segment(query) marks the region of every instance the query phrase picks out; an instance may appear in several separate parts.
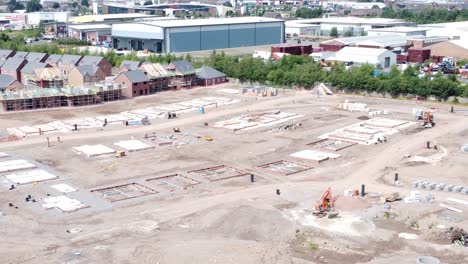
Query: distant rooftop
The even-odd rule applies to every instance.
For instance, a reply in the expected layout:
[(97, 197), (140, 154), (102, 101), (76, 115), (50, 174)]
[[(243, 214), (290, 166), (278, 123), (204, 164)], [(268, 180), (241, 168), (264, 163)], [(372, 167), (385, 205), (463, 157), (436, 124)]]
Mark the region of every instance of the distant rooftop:
[(403, 33), (416, 32), (425, 31), (429, 30), (427, 28), (419, 27), (411, 27), (403, 26), (401, 27), (382, 28), (369, 29), (368, 31), (372, 32), (388, 32)]
[(214, 25), (237, 24), (272, 22), (278, 22), (284, 20), (270, 18), (260, 17), (238, 17), (234, 18), (219, 18), (197, 19), (171, 20), (159, 21), (155, 21), (145, 22), (145, 24), (167, 28), (172, 27), (197, 26)]
[(375, 18), (369, 18), (353, 17), (347, 16), (349, 17), (333, 17), (325, 18), (305, 19), (293, 20), (286, 22), (286, 25), (295, 24), (319, 24), (323, 23), (338, 24), (355, 24), (378, 25), (385, 25), (402, 24), (406, 24), (410, 22), (400, 19)]
[(150, 15), (138, 13), (126, 13), (124, 14), (109, 14), (93, 15), (89, 15), (73, 17), (69, 18), (69, 22), (72, 23), (78, 23), (97, 22), (102, 22), (108, 20), (126, 20), (139, 18), (150, 17), (152, 16)]

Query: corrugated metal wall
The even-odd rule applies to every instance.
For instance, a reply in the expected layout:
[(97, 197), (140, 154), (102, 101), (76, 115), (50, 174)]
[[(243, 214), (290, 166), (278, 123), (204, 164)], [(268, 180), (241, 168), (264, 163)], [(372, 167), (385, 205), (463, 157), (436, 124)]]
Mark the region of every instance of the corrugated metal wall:
[(207, 50), (229, 48), (234, 48), (248, 46), (253, 46), (274, 44), (278, 44), (284, 41), (284, 22), (273, 22), (271, 23), (259, 23), (232, 25), (184, 27), (178, 28), (170, 28), (166, 29), (168, 32), (166, 41), (168, 49), (166, 52), (184, 52), (202, 50)]

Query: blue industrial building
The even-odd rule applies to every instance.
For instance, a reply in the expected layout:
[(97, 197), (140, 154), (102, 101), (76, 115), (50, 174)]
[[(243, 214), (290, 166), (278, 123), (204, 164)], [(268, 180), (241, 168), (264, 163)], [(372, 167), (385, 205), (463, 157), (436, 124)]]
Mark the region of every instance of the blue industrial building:
[(242, 17), (238, 18), (179, 20), (148, 21), (139, 23), (117, 24), (112, 25), (112, 36), (114, 48), (120, 50), (149, 50), (158, 53), (170, 53), (232, 48), (277, 44), (284, 43), (285, 39), (285, 29), (283, 20), (260, 17)]

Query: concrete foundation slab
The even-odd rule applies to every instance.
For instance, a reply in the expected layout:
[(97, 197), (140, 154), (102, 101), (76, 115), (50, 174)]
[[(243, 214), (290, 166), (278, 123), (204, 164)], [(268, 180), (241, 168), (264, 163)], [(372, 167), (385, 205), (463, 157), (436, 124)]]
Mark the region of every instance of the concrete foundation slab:
[(365, 145), (374, 144), (380, 141), (384, 141), (387, 136), (394, 134), (406, 129), (415, 124), (414, 122), (402, 120), (397, 120), (385, 118), (375, 118), (365, 121), (346, 127), (319, 136), (320, 139), (326, 139), (343, 140), (356, 143)]
[(319, 150), (304, 150), (291, 154), (290, 156), (302, 159), (311, 160), (319, 163), (329, 159), (335, 159), (341, 157), (341, 155), (333, 153), (321, 151)]
[(0, 162), (0, 173), (10, 172), (27, 169), (36, 168), (36, 165), (33, 164), (25, 160), (10, 160), (8, 161)]
[(159, 193), (155, 190), (137, 183), (130, 183), (126, 184), (91, 190), (92, 193), (98, 194), (111, 202), (115, 202), (134, 198), (149, 195)]
[(63, 195), (61, 196), (49, 197), (43, 198), (44, 204), (41, 205), (43, 208), (48, 209), (56, 208), (61, 210), (63, 212), (71, 212), (76, 211), (80, 209), (86, 208), (87, 206), (78, 200), (70, 198), (70, 197)]
[(352, 146), (356, 145), (357, 143), (340, 140), (326, 139), (322, 139), (305, 145), (315, 148), (325, 150), (339, 151)]
[(211, 167), (197, 170), (188, 171), (187, 173), (199, 176), (200, 177), (205, 178), (212, 182), (214, 181), (218, 181), (243, 176), (250, 175), (250, 173), (243, 172), (242, 170), (224, 165), (220, 165), (220, 166)]
[(154, 148), (154, 146), (149, 145), (142, 142), (138, 140), (127, 140), (123, 141), (120, 141), (113, 144), (115, 145), (130, 152), (137, 151), (145, 150)]
[(66, 184), (57, 184), (55, 185), (51, 185), (50, 187), (60, 192), (64, 193), (68, 193), (77, 191), (76, 189)]
[(100, 144), (96, 145), (84, 145), (79, 147), (75, 147), (71, 149), (80, 155), (84, 155), (88, 157), (93, 157), (98, 156), (107, 155), (115, 153), (115, 150), (113, 149)]
[[(168, 190), (173, 191), (177, 189), (185, 189), (199, 184), (202, 183), (198, 181), (189, 177), (179, 174), (174, 174), (170, 175), (164, 176), (148, 179), (145, 180), (152, 183), (155, 182), (156, 186), (160, 185), (164, 186), (162, 190), (166, 190), (168, 189), (167, 185), (171, 186), (173, 187)], [(159, 184), (159, 183), (163, 183), (164, 184)]]
[(40, 182), (49, 180), (56, 179), (59, 177), (44, 170), (38, 169), (36, 170), (32, 170), (23, 172), (19, 172), (12, 174), (4, 175), (5, 179), (11, 182), (18, 184), (26, 184)]
[(302, 115), (291, 113), (278, 112), (280, 113), (263, 113), (251, 115), (247, 115), (241, 116), (227, 120), (223, 121), (215, 122), (214, 127), (230, 129), (235, 131), (244, 130), (248, 130), (271, 126), (284, 123), (292, 120), (298, 118), (302, 117)]
[(278, 172), (286, 175), (286, 176), (306, 171), (312, 169), (313, 169), (313, 167), (288, 161), (280, 160), (281, 161), (277, 161), (265, 164), (259, 165), (258, 167), (265, 169), (267, 169), (274, 172)]

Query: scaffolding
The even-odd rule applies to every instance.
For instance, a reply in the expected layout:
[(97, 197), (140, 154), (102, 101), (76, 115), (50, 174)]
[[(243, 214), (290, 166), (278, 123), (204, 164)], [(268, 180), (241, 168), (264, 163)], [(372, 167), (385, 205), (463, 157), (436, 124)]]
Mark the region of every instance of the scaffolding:
[(123, 89), (127, 89), (121, 85), (107, 84), (96, 84), (96, 86), (91, 88), (86, 87), (74, 88), (48, 88), (46, 89), (34, 87), (30, 87), (14, 92), (2, 92), (0, 101), (4, 112), (19, 111), (45, 109), (67, 107), (75, 107), (99, 104), (103, 102), (113, 101), (123, 99)]

